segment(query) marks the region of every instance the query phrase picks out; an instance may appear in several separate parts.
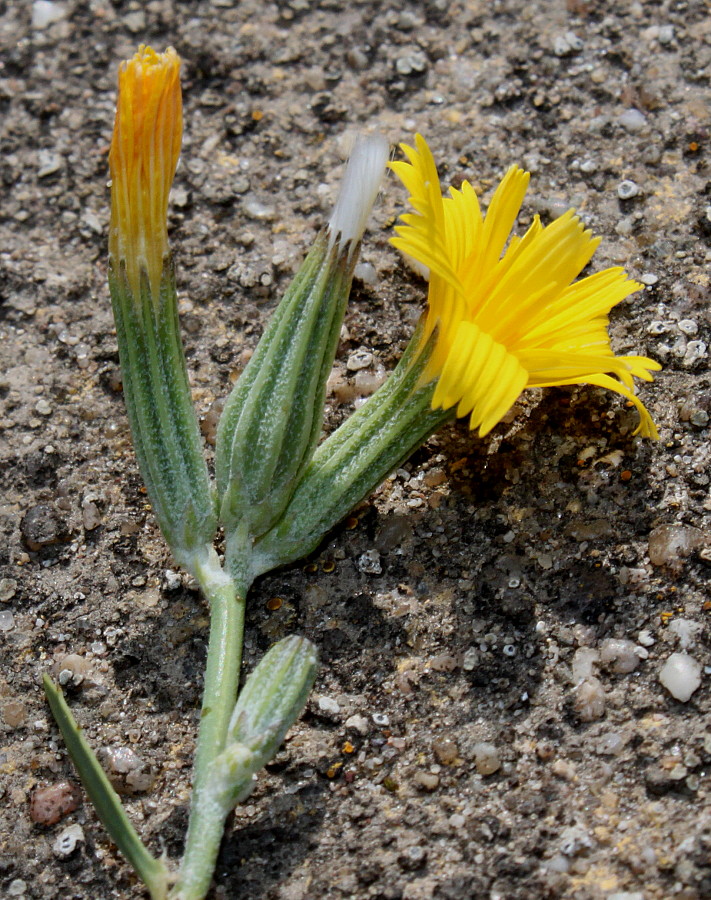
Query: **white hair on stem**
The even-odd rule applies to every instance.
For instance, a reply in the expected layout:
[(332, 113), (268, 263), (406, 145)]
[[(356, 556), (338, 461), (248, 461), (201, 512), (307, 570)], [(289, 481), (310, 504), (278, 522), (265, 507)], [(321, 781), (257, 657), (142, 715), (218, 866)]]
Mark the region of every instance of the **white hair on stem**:
[(359, 136), (349, 159), (335, 206), (328, 225), (329, 233), (329, 246), (333, 246), (337, 239), (341, 252), (350, 241), (353, 246), (360, 240), (379, 189), (382, 177), (389, 155), (389, 144), (383, 135), (376, 134), (369, 136)]

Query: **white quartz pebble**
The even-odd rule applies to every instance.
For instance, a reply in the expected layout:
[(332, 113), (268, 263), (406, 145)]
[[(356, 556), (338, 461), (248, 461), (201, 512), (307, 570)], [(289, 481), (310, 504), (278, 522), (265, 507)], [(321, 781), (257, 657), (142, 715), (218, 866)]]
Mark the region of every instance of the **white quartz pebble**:
[(659, 680), (674, 698), (682, 702), (687, 702), (701, 684), (701, 664), (687, 653), (673, 653), (666, 661), (659, 674)]

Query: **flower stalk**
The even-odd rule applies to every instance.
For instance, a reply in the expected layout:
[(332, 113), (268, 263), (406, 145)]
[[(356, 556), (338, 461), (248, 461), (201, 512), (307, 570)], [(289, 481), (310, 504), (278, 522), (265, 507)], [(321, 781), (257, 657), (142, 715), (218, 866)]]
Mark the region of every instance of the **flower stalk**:
[(193, 791), (185, 848), (177, 883), (170, 896), (176, 900), (199, 900), (206, 894), (209, 887), (223, 832), (226, 814), (215, 810), (211, 777), (215, 761), (225, 749), (229, 723), (236, 703), (243, 645), (245, 604), (248, 585), (237, 585), (221, 566), (214, 552), (205, 565), (198, 565), (196, 574), (203, 594), (210, 606), (210, 632), (204, 682), (200, 721), (194, 766)]

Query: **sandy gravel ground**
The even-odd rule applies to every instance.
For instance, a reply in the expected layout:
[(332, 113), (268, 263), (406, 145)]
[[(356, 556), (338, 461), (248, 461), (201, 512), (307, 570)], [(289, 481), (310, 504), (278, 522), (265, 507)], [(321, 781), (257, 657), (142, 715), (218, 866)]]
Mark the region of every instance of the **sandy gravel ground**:
[[(253, 349), (269, 314), (327, 215), (355, 132), (382, 130), (394, 146), (420, 130), (431, 143), (445, 183), (470, 179), (486, 203), (497, 180), (513, 161), (533, 172), (520, 227), (538, 211), (546, 221), (573, 204), (603, 240), (591, 270), (621, 263), (646, 287), (612, 312), (611, 332), (616, 352), (649, 354), (665, 370), (641, 394), (661, 428), (656, 445), (633, 437), (636, 413), (598, 388), (560, 389), (528, 394), (486, 441), (459, 425), (433, 439), (307, 561), (259, 580), (251, 595), (245, 663), (250, 667), (274, 639), (291, 632), (307, 633), (319, 646), (323, 664), (307, 712), (228, 829), (216, 876), (213, 898), (440, 900), (700, 900), (711, 897), (709, 573), (709, 341), (711, 17), (703, 0), (339, 2), (83, 2), (45, 3), (0, 1), (0, 746), (0, 896), (81, 900), (144, 896), (79, 791), (38, 686), (42, 672), (62, 673), (72, 708), (126, 797), (132, 819), (153, 850), (177, 857), (184, 828), (206, 638), (207, 612), (193, 585), (177, 574), (147, 505), (127, 431), (106, 282), (107, 168), (117, 64), (142, 42), (175, 47), (184, 59), (185, 141), (169, 214), (191, 379), (208, 441), (213, 438), (217, 407)], [(424, 287), (387, 244), (405, 192), (390, 176), (371, 220), (329, 398), (327, 428), (336, 426), (397, 360), (423, 305)], [(658, 675), (674, 652), (691, 657), (701, 683), (686, 703), (673, 698)], [(346, 364), (359, 350), (372, 356), (357, 374)]]

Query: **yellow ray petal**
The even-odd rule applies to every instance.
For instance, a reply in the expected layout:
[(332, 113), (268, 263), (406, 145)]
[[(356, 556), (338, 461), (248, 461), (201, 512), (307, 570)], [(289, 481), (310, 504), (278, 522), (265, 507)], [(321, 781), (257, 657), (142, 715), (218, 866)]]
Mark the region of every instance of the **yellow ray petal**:
[(515, 401), (527, 384), (528, 374), (517, 359), (502, 346), (471, 322), (461, 322), (436, 388), (432, 403), (433, 408), (449, 408), (457, 404), (457, 416), (462, 417), (471, 414), (470, 429), (479, 427), (481, 436), (494, 427)]
[(407, 186), (415, 212), (402, 217), (393, 244), (431, 268), (426, 329), (428, 336), (437, 326), (437, 340), (426, 370), (427, 378), (438, 378), (432, 408), (457, 406), (457, 416), (470, 416), (471, 427), (478, 427), (482, 434), (494, 426), (525, 386), (582, 383), (598, 384), (621, 393), (638, 407), (641, 417), (640, 431), (649, 437), (657, 433), (647, 411), (633, 393), (635, 377), (650, 381), (659, 364), (642, 356), (614, 357), (607, 330), (609, 310), (640, 287), (617, 267), (574, 281), (591, 259), (599, 243), (571, 209), (544, 228), (537, 216), (523, 238), (509, 237), (528, 184), (529, 174), (512, 165), (496, 190), (484, 219), (474, 189), (466, 182), (443, 199), (434, 160), (423, 138), (418, 134), (415, 148), (402, 146), (408, 161), (391, 165)]

